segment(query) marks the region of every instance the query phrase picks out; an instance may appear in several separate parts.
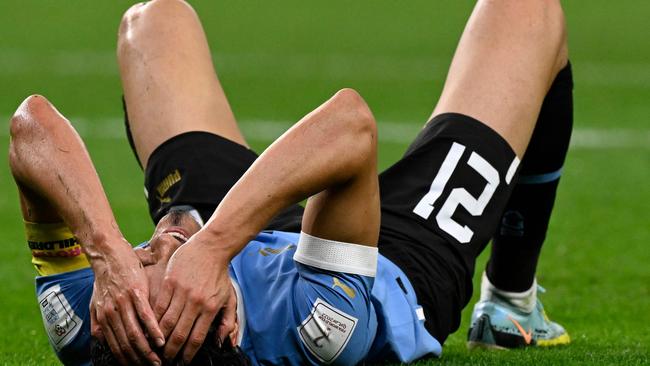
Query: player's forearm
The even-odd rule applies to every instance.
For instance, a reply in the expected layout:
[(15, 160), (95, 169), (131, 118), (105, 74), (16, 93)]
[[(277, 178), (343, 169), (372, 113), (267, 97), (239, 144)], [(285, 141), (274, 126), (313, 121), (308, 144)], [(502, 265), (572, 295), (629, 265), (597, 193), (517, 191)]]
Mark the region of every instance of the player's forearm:
[(343, 91), (353, 96), (335, 97), (305, 117), (268, 148), (230, 191), (219, 206), (201, 234), (226, 250), (230, 255), (234, 255), (276, 215), (288, 206), (329, 188), (353, 183), (367, 169), (375, 171), (376, 159), (376, 128), (372, 116), (362, 100), (353, 92)]
[(122, 236), (118, 228), (99, 179), (88, 154), (81, 140), (72, 127), (43, 97), (29, 97), (19, 108), (11, 122), (10, 167), (19, 186), (46, 200), (58, 213), (78, 238), (91, 262), (109, 251), (112, 247), (108, 243), (123, 242)]

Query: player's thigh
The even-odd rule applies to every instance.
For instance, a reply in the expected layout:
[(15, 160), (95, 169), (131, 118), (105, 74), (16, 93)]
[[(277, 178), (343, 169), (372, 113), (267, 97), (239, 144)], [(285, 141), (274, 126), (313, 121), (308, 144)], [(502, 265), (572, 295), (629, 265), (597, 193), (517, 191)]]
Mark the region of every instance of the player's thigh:
[(461, 113), (472, 117), (488, 125), (508, 141), (520, 158), (524, 154), (544, 97), (555, 75), (566, 63), (566, 37), (562, 10), (558, 0), (544, 1), (534, 0), (512, 1), (499, 1), (481, 0), (477, 4), (466, 26), (453, 59), (442, 94), (432, 116), (448, 112)]
[(206, 131), (219, 135), (242, 145), (246, 144), (237, 126), (232, 112), (214, 69), (208, 43), (198, 16), (188, 4), (179, 0), (155, 0), (144, 4), (136, 5), (127, 11), (120, 26), (118, 42), (118, 59), (131, 130), (139, 159), (145, 166), (152, 151), (169, 138), (188, 131)]

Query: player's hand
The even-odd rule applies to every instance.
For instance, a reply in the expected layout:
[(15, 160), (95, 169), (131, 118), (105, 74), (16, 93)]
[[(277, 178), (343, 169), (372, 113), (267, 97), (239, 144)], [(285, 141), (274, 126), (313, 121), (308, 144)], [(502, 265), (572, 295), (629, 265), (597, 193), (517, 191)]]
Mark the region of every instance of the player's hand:
[(149, 294), (148, 281), (140, 261), (128, 243), (122, 242), (111, 246), (111, 251), (98, 258), (92, 259), (92, 265), (95, 276), (94, 290), (90, 308), (91, 318), (91, 331), (94, 336), (107, 342), (113, 353), (121, 364), (138, 364), (149, 363), (153, 365), (161, 365), (161, 360), (152, 350), (148, 340), (140, 325), (142, 322), (150, 338), (158, 346), (164, 345), (164, 336), (158, 325), (153, 311), (149, 303)]
[(167, 340), (164, 351), (164, 357), (169, 360), (173, 359), (183, 347), (182, 357), (184, 362), (189, 363), (205, 340), (209, 329), (216, 315), (221, 311), (221, 319), (217, 333), (217, 342), (222, 342), (235, 329), (236, 309), (236, 296), (228, 272), (229, 257), (194, 236), (174, 253), (170, 260), (159, 292), (156, 299), (154, 309), (161, 328)]

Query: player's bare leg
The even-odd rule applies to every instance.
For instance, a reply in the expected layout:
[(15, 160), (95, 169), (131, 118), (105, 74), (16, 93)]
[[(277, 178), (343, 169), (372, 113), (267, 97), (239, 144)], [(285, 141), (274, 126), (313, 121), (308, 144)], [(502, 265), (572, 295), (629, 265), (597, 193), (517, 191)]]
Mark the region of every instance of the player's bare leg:
[[(526, 0), (522, 1), (495, 1), (485, 0), (478, 2), (464, 32), (455, 55), (439, 102), (434, 111), (434, 116), (446, 112), (460, 113), (473, 117), (489, 126), (505, 139), (519, 157), (523, 157), (534, 129), (543, 101), (558, 72), (566, 66), (568, 58), (564, 18), (559, 1)], [(470, 346), (511, 347), (523, 345), (568, 343), (568, 336), (562, 327), (546, 319), (540, 303), (536, 299), (536, 288), (523, 293), (498, 292), (488, 281), (484, 280), (482, 300), (475, 308), (470, 335)], [(506, 331), (492, 332), (494, 323)]]
[[(229, 171), (226, 180), (219, 180), (219, 174), (213, 174), (206, 180), (203, 165), (192, 166), (192, 161), (208, 163), (209, 158), (202, 154), (207, 149), (216, 155), (221, 151), (213, 148), (216, 140), (217, 148), (226, 145), (240, 154), (229, 159), (237, 161), (243, 154), (248, 160), (242, 164), (235, 164), (239, 168), (253, 160), (255, 154), (248, 150), (214, 69), (208, 43), (198, 16), (188, 3), (178, 0), (155, 0), (131, 7), (123, 17), (119, 32), (117, 53), (130, 129), (138, 158), (146, 173), (145, 181), (152, 218), (156, 221), (173, 205), (193, 205), (207, 221), (218, 202), (216, 197), (223, 196), (236, 180), (228, 180), (236, 174)], [(175, 140), (174, 147), (202, 145), (204, 150), (193, 155), (177, 154), (170, 157), (178, 159), (161, 168), (150, 160), (152, 153), (159, 147), (186, 133), (194, 133)], [(165, 309), (156, 309), (164, 335), (170, 339), (165, 346), (165, 357), (174, 357), (187, 338), (178, 336), (178, 320), (163, 316)], [(235, 296), (230, 296), (223, 309), (229, 308), (221, 319), (220, 332), (235, 328)], [(183, 353), (190, 358), (201, 344), (205, 336), (193, 331)], [(165, 171), (149, 175), (148, 164)], [(177, 199), (181, 190), (192, 198)], [(201, 202), (192, 201), (200, 195)], [(194, 190), (198, 185), (203, 191)], [(213, 163), (212, 169), (220, 168)]]
[(154, 149), (169, 138), (188, 131), (207, 131), (221, 136), (245, 146), (246, 142), (238, 128), (234, 116), (215, 72), (207, 40), (198, 16), (188, 3), (178, 0), (155, 0), (134, 6), (125, 13), (120, 26), (117, 53), (125, 98), (132, 134), (139, 159), (145, 169), (149, 157)]
[(524, 154), (543, 100), (556, 74), (566, 65), (568, 56), (563, 12), (559, 1), (523, 0), (502, 1), (484, 0), (478, 2), (466, 26), (450, 67), (443, 91), (432, 116), (447, 112), (456, 112), (470, 116), (488, 125), (503, 137), (521, 158)]
[(493, 235), (514, 184), (515, 173), (528, 144), (543, 100), (556, 74), (566, 63), (564, 18), (559, 2), (538, 0), (504, 1), (479, 0), (469, 19), (451, 64), (441, 97), (433, 112), (432, 118), (408, 149), (404, 157), (381, 175), (382, 227), (380, 245), (380, 251), (403, 269), (413, 285), (424, 311), (426, 329), (441, 343), (460, 326), (460, 310), (469, 302), (476, 258)]
[(516, 171), (529, 143), (544, 98), (557, 73), (566, 63), (565, 29), (563, 13), (558, 0), (538, 0), (506, 1), (479, 0), (468, 21), (451, 64), (441, 97), (433, 112), (432, 118), (408, 149), (404, 157), (381, 175), (382, 230), (379, 250), (403, 269), (413, 285), (424, 311), (426, 329), (441, 343), (460, 326), (460, 310), (470, 301), (476, 258), (493, 235), (516, 180)]

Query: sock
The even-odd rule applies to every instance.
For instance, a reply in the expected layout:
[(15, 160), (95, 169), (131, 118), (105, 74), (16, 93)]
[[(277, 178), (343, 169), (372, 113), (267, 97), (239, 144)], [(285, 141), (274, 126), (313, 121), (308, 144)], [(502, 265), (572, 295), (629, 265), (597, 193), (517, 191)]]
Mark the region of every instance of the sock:
[(531, 140), (522, 162), (518, 181), (506, 206), (501, 220), (493, 239), (491, 256), (487, 266), (486, 273), (491, 283), (498, 288), (505, 291), (520, 292), (528, 290), (535, 281), (535, 274), (539, 256), (546, 234), (562, 169), (569, 144), (573, 121), (572, 78), (571, 65), (567, 64), (565, 68), (559, 72), (544, 100)]
[(481, 288), (481, 294), (480, 301), (493, 301), (505, 302), (517, 308), (524, 313), (530, 313), (535, 309), (537, 298), (537, 284), (534, 278), (533, 283), (529, 289), (519, 292), (512, 292), (501, 290), (494, 286), (484, 272), (482, 277)]

